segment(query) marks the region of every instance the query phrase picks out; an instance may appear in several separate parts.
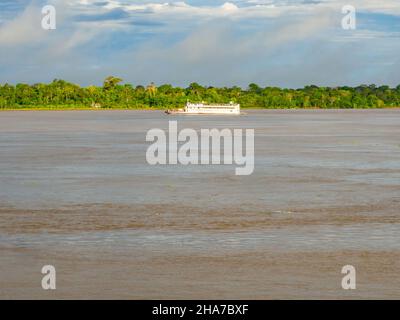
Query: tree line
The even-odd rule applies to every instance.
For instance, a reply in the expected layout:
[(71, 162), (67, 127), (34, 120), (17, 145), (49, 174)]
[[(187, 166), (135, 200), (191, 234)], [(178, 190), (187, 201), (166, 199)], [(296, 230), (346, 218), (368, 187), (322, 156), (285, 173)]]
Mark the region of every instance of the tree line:
[(240, 103), (243, 108), (373, 108), (400, 107), (400, 85), (394, 88), (388, 86), (362, 85), (355, 87), (320, 87), (313, 85), (298, 89), (285, 89), (274, 87), (261, 87), (253, 83), (245, 89), (236, 86), (219, 88), (192, 83), (186, 88), (177, 87), (167, 84), (157, 86), (152, 83), (148, 86), (125, 84), (121, 84), (122, 79), (111, 76), (105, 79), (102, 87), (96, 86), (83, 87), (66, 81), (57, 79), (48, 84), (39, 83), (31, 85), (21, 83), (16, 85), (0, 84), (0, 108), (27, 108), (50, 107), (60, 108), (64, 107), (123, 108), (135, 108), (139, 109), (148, 108), (161, 109), (183, 107), (186, 102), (224, 103), (235, 102)]

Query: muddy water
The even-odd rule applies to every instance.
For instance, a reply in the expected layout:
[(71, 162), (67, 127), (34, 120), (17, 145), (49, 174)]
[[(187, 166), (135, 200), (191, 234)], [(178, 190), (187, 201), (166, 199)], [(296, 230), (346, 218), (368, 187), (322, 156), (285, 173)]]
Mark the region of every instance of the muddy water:
[[(24, 112), (0, 112), (0, 298), (161, 298), (252, 298), (256, 299), (313, 298), (343, 299), (354, 298), (400, 298), (400, 110), (361, 110), (357, 111), (251, 111), (240, 117), (168, 117), (159, 112), (124, 111)], [(168, 120), (178, 120), (178, 128), (255, 128), (255, 170), (252, 176), (235, 176), (235, 166), (149, 166), (146, 162), (146, 132), (153, 128), (168, 129)], [(349, 292), (341, 289), (341, 268), (349, 263), (357, 268), (357, 290)], [(41, 289), (41, 266), (53, 264), (57, 270), (57, 290), (50, 292)]]

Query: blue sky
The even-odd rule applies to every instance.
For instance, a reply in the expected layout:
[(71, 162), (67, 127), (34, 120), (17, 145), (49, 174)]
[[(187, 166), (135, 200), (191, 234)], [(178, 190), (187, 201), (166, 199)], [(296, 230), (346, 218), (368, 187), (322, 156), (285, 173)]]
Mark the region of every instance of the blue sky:
[[(235, 1), (203, 0), (169, 1), (141, 0), (0, 0), (0, 83), (34, 82), (49, 82), (58, 77), (83, 85), (100, 84), (107, 75), (116, 75), (133, 84), (164, 83), (185, 86), (192, 82), (216, 86), (246, 86), (253, 81), (264, 86), (299, 87), (312, 84), (324, 86), (353, 85), (376, 83), (397, 86), (400, 82), (400, 0), (239, 0)], [(46, 31), (41, 28), (41, 7), (46, 4), (53, 4), (57, 11), (57, 30)], [(345, 30), (341, 29), (342, 6), (352, 4), (357, 10), (357, 30)]]

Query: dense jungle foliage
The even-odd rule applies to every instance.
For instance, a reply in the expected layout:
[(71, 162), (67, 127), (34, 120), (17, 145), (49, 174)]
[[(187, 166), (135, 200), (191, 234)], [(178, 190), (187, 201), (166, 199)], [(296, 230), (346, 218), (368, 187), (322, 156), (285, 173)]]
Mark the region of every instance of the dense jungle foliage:
[(320, 87), (312, 85), (299, 89), (285, 89), (274, 87), (261, 87), (256, 84), (251, 84), (245, 89), (238, 87), (223, 88), (205, 87), (195, 83), (190, 84), (188, 88), (173, 87), (172, 85), (166, 84), (157, 87), (153, 83), (147, 86), (126, 84), (121, 84), (122, 79), (110, 76), (106, 78), (102, 87), (94, 86), (83, 87), (63, 80), (55, 80), (49, 84), (38, 83), (33, 85), (23, 84), (12, 85), (8, 84), (0, 85), (0, 108), (107, 108), (135, 108), (139, 109), (148, 108), (161, 109), (183, 107), (187, 101), (213, 103), (228, 103), (232, 101), (240, 103), (243, 108), (372, 108), (400, 107), (400, 85), (395, 88), (387, 86), (363, 85), (356, 87)]

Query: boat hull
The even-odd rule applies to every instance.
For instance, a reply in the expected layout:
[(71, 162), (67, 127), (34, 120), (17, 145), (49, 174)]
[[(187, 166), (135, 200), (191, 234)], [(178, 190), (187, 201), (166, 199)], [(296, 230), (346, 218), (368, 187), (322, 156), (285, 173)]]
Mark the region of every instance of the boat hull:
[(197, 115), (240, 115), (241, 113), (239, 104), (234, 104), (232, 103), (228, 105), (207, 105), (202, 103), (194, 104), (188, 102), (185, 108), (183, 109), (167, 110), (166, 113), (169, 114)]
[(241, 111), (237, 112), (233, 111), (231, 112), (213, 111), (208, 112), (193, 112), (181, 111), (167, 110), (165, 113), (169, 115), (241, 115)]

